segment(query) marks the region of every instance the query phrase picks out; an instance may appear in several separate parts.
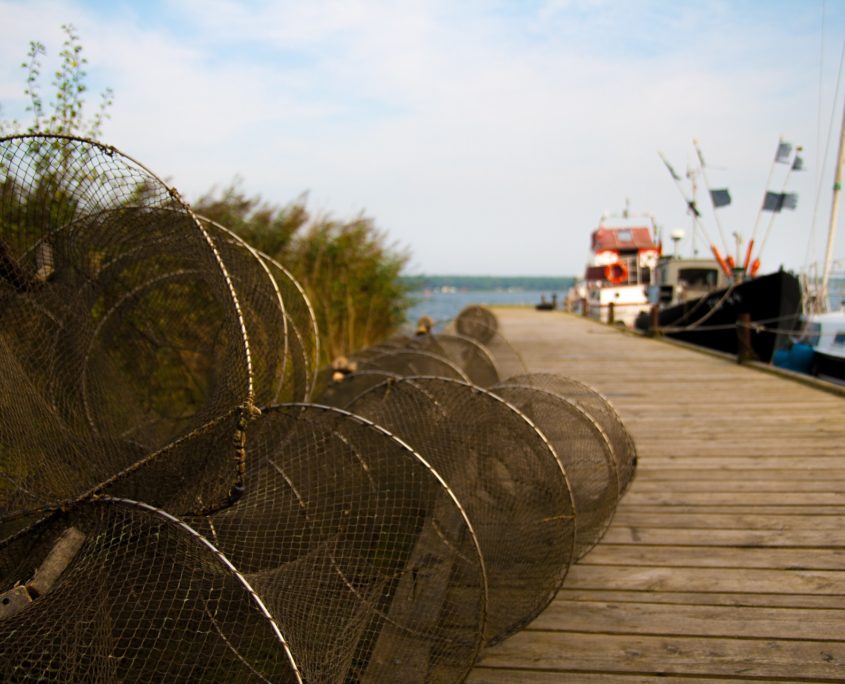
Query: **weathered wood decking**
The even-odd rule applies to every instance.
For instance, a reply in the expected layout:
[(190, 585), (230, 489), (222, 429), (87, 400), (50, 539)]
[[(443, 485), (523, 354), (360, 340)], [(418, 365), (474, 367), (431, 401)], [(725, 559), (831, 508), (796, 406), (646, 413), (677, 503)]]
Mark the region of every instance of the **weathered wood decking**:
[(787, 379), (666, 343), (624, 334), (602, 325), (560, 313), (515, 309), (497, 309), (502, 332), (519, 349), (531, 371), (552, 371), (582, 379), (609, 396), (634, 436), (639, 452), (638, 473), (603, 541), (572, 569), (559, 596), (529, 627), (487, 652), (468, 680), (474, 684), (490, 683), (738, 681), (845, 681), (845, 399)]

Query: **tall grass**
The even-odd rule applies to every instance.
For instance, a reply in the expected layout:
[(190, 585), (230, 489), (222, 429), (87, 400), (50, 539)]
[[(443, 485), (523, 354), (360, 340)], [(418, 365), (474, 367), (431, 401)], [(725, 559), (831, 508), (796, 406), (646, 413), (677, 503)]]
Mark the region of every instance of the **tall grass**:
[(410, 304), (409, 285), (399, 277), (410, 255), (389, 241), (386, 233), (378, 228), (372, 218), (361, 215), (347, 221), (338, 220), (328, 215), (312, 217), (307, 208), (304, 194), (286, 206), (272, 205), (258, 196), (248, 196), (236, 180), (221, 190), (215, 188), (193, 204), (197, 212), (228, 227), (255, 247), (275, 258), (293, 273), (303, 286), (314, 307), (321, 336), (320, 344), (324, 364), (336, 357), (384, 339), (399, 329)]

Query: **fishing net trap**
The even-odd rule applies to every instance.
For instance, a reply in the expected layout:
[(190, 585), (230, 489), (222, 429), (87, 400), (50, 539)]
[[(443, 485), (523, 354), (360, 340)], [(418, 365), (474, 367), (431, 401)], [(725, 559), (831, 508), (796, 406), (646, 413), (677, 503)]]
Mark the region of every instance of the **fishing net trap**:
[(633, 442), (609, 402), (589, 387), (549, 374), (529, 374), (489, 309), (471, 306), (440, 335), (421, 324), (416, 335), (398, 336), (318, 368), (319, 338), (313, 304), (285, 266), (250, 246), (224, 225), (194, 214), (175, 191), (144, 166), (112, 147), (68, 135), (20, 135), (0, 139), (0, 418), (0, 680), (59, 682), (461, 682), (484, 650), (530, 623), (553, 599), (572, 564), (600, 539), (637, 463)]

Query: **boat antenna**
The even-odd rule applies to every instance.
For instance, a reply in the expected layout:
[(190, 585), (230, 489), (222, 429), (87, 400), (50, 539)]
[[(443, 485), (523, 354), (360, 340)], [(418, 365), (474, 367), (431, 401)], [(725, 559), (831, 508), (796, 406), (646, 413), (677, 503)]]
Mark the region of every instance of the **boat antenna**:
[(838, 211), (842, 180), (842, 171), (845, 164), (845, 107), (843, 113), (843, 118), (840, 133), (839, 147), (833, 187), (833, 196), (823, 270), (821, 289), (821, 302), (826, 305), (828, 294), (828, 290), (833, 253), (833, 247), (838, 217)]
[[(705, 187), (712, 200), (713, 196), (705, 169), (705, 163), (698, 139), (693, 139), (693, 143), (700, 163), (700, 171), (705, 184)], [(716, 210), (716, 206), (714, 203), (714, 214), (717, 226), (726, 254), (729, 254), (729, 247), (720, 221), (718, 212)]]
[(709, 237), (701, 221), (701, 215), (696, 205), (694, 198), (688, 198), (681, 184), (681, 179), (668, 162), (662, 152), (658, 151), (659, 156), (669, 171), (674, 181), (677, 188), (680, 193), (693, 217), (693, 223), (694, 227), (699, 229), (705, 241), (710, 244), (713, 253), (716, 260), (727, 276), (731, 277), (732, 273), (730, 268), (722, 257), (716, 246)]
[[(750, 275), (755, 276), (760, 266), (760, 257), (763, 253), (766, 243), (775, 219), (779, 211), (771, 211), (771, 216), (765, 233), (758, 252), (758, 256), (752, 264), (750, 260), (753, 244), (753, 237), (746, 254), (745, 269), (747, 273), (750, 265)], [(796, 154), (785, 177), (780, 196), (784, 197), (789, 178), (792, 171), (803, 169), (803, 163), (799, 154), (803, 149), (801, 146), (796, 146)], [(761, 204), (758, 214), (762, 212), (765, 202)], [(781, 144), (784, 144), (781, 138)], [(785, 202), (781, 202), (786, 206)]]

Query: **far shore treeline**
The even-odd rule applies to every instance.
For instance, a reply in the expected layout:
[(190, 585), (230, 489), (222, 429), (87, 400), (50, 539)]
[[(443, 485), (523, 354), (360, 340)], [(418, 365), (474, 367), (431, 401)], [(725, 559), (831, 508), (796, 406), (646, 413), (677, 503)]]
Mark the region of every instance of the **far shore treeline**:
[(454, 288), (461, 291), (521, 290), (558, 292), (567, 290), (572, 282), (572, 277), (556, 276), (529, 276), (463, 275), (406, 275), (401, 277), (401, 281), (406, 288), (412, 291), (437, 290), (444, 288)]

